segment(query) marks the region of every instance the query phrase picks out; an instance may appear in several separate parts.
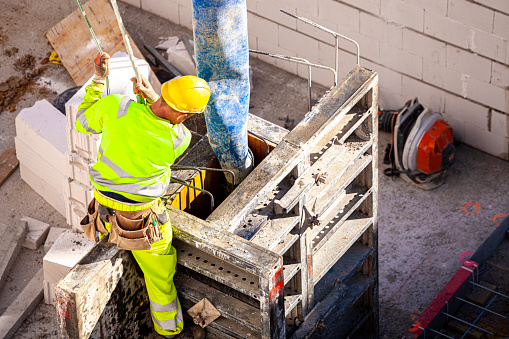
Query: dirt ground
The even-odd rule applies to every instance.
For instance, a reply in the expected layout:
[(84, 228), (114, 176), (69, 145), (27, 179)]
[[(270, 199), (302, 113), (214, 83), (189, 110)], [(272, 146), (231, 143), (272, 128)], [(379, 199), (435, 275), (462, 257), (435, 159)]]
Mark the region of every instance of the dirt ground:
[[(412, 324), (412, 318), (424, 309), (460, 266), (459, 256), (465, 251), (474, 251), (496, 227), (495, 215), (501, 213), (509, 214), (509, 199), (506, 193), (509, 188), (509, 163), (490, 156), (466, 146), (458, 146), (457, 160), (443, 187), (429, 192), (422, 191), (399, 179), (391, 179), (379, 174), (379, 219), (380, 329), (382, 338), (400, 338)], [(78, 7), (74, 0), (45, 0), (35, 1), (21, 0), (14, 3), (1, 0), (2, 10), (0, 28), (0, 154), (14, 145), (16, 115), (23, 108), (30, 107), (38, 100), (45, 99), (52, 102), (57, 94), (75, 85), (64, 67), (47, 62), (47, 58), (52, 49), (45, 36), (48, 30)], [(253, 70), (253, 88), (250, 112), (279, 125), (290, 128), (297, 124), (307, 110), (307, 81), (253, 58), (251, 62)], [(56, 227), (68, 227), (64, 218), (26, 184), (17, 169), (0, 188), (0, 220), (6, 224), (27, 215)], [(156, 46), (160, 37), (185, 34), (190, 37), (191, 31), (119, 2), (121, 14), (127, 29), (140, 48), (144, 41)], [(42, 265), (42, 250), (33, 251), (23, 248), (0, 295), (0, 315)], [(55, 338), (57, 326), (54, 307), (41, 303), (22, 325), (14, 338)], [(466, 202), (478, 202), (481, 207), (478, 213), (471, 215), (464, 212), (463, 207)], [(381, 132), (379, 148), (382, 152), (390, 136)], [(325, 90), (317, 86), (313, 92), (313, 100), (318, 99)], [(379, 154), (381, 169), (383, 154)]]

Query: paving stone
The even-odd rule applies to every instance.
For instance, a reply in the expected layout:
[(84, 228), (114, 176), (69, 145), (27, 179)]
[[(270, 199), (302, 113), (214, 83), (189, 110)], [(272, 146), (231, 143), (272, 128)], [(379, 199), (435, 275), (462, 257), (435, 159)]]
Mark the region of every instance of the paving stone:
[(28, 226), (28, 232), (22, 246), (33, 250), (37, 250), (42, 243), (46, 238), (49, 231), (50, 225), (41, 221), (28, 217), (24, 217), (20, 219), (27, 222)]
[(15, 261), (21, 248), (22, 241), (24, 240), (27, 232), (27, 222), (19, 220), (10, 225), (0, 223), (0, 291), (9, 273), (10, 269)]
[(31, 313), (43, 298), (43, 269), (41, 268), (35, 275), (25, 288), (21, 292), (0, 317), (0, 338), (11, 338), (16, 332), (23, 322)]

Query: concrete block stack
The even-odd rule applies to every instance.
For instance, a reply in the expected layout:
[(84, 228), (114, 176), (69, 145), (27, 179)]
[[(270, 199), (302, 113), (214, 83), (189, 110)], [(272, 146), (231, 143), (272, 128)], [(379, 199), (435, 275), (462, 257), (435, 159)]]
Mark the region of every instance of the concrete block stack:
[(46, 304), (55, 304), (55, 297), (54, 288), (58, 281), (64, 277), (71, 269), (75, 265), (84, 257), (84, 255), (96, 244), (91, 241), (83, 234), (72, 233), (68, 230), (63, 232), (62, 232), (44, 257), (43, 261), (44, 279), (44, 299)]
[(26, 182), (52, 206), (61, 214), (65, 216), (64, 186), (67, 182), (66, 164), (68, 160), (68, 150), (66, 136), (66, 121), (65, 116), (46, 100), (36, 101), (33, 107), (23, 109), (15, 119), (16, 131), (15, 143), (17, 156), (20, 162), (20, 168), (21, 178)]

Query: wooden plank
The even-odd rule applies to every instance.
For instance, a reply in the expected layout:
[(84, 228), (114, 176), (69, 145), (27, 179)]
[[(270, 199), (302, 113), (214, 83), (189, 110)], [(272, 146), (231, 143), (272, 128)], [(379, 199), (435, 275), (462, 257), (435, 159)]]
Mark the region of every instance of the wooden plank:
[(189, 245), (183, 242), (178, 239), (174, 239), (173, 245), (177, 251), (178, 263), (190, 269), (215, 280), (223, 284), (250, 296), (251, 298), (259, 299), (259, 278), (255, 275), (214, 256)]
[(367, 218), (357, 215), (353, 215), (350, 219), (344, 222), (339, 230), (335, 232), (323, 246), (313, 255), (313, 279), (315, 285), (329, 270), (349, 249), (357, 240), (362, 234), (373, 222), (371, 218)]
[(230, 319), (256, 332), (261, 332), (261, 323), (260, 310), (237, 299), (223, 293), (186, 275), (177, 273), (174, 277), (174, 282), (177, 290), (180, 297), (195, 303), (199, 302), (202, 298), (207, 298), (221, 314), (225, 318)]
[(16, 151), (14, 147), (11, 147), (4, 151), (0, 157), (0, 185), (2, 185), (7, 179), (19, 166), (19, 162), (16, 156)]
[[(96, 45), (81, 12), (79, 8), (72, 13), (48, 31), (46, 36), (59, 56), (64, 66), (68, 71), (77, 86), (81, 86), (87, 82), (94, 73), (94, 66), (92, 62), (95, 58), (98, 52)], [(84, 10), (98, 40), (102, 50), (111, 55), (119, 51), (126, 52), (126, 50), (121, 33), (112, 8), (108, 0), (90, 0), (83, 5)], [(142, 54), (128, 33), (128, 37), (135, 57), (140, 59), (144, 59)], [(151, 71), (151, 81), (154, 88), (158, 91), (157, 85), (153, 81), (159, 82)]]
[(43, 269), (41, 268), (30, 281), (15, 299), (0, 316), (0, 338), (11, 338), (16, 332), (23, 322), (31, 313), (43, 298)]

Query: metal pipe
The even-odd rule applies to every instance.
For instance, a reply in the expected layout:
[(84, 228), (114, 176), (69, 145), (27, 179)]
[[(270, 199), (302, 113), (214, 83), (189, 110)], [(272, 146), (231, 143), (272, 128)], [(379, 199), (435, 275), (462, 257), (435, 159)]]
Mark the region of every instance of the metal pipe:
[[(357, 49), (357, 65), (360, 65), (360, 47), (358, 43), (354, 40), (339, 33), (326, 28), (308, 19), (301, 17), (297, 16), (286, 11), (281, 9), (280, 11), (292, 17), (302, 21), (322, 30), (333, 35), (336, 39), (337, 41), (338, 37), (340, 37), (351, 42), (355, 44)], [(336, 50), (339, 49), (339, 45), (337, 42), (337, 46)], [(337, 66), (336, 69), (336, 74), (338, 70)], [(339, 64), (336, 61), (336, 66)], [(338, 55), (337, 53), (336, 56)]]
[(248, 131), (248, 134), (250, 134), (259, 139), (263, 142), (264, 142), (264, 143), (266, 147), (266, 157), (269, 153), (269, 146), (266, 140), (260, 136), (250, 131)]
[(293, 62), (307, 65), (309, 69), (308, 78), (309, 88), (310, 86), (309, 95), (309, 102), (308, 106), (311, 111), (311, 67), (314, 67), (322, 69), (327, 69), (333, 72), (335, 85), (336, 87), (337, 83), (337, 72), (333, 68), (317, 64), (310, 63), (308, 60), (301, 58), (294, 57), (277, 54), (259, 51), (250, 49), (249, 52), (254, 53), (260, 54)]
[(475, 328), (487, 333), (494, 335), (494, 333), (492, 332), (477, 326), (461, 319), (444, 312), (441, 313), (445, 315), (454, 319), (460, 322)]
[(193, 188), (194, 189), (202, 192), (208, 195), (211, 199), (211, 212), (213, 211), (214, 207), (214, 198), (211, 192), (208, 191), (204, 189), (201, 189), (195, 186), (191, 185), (184, 181), (174, 177), (171, 177), (171, 181), (182, 184), (189, 188)]
[(476, 307), (483, 310), (499, 316), (505, 319), (507, 318), (507, 317), (498, 313), (483, 307), (471, 302), (459, 297), (456, 297), (456, 299), (457, 299), (468, 304)]
[(506, 298), (509, 299), (509, 296), (503, 294), (495, 291), (484, 286), (470, 281), (468, 282), (474, 285), (482, 288), (492, 292), (496, 294)]
[(233, 180), (235, 180), (235, 175), (233, 171), (224, 169), (211, 168), (205, 167), (196, 167), (201, 170), (211, 171), (220, 172), (229, 173), (232, 177)]

